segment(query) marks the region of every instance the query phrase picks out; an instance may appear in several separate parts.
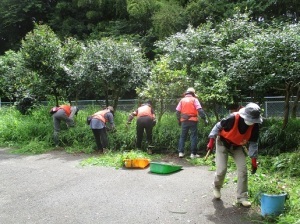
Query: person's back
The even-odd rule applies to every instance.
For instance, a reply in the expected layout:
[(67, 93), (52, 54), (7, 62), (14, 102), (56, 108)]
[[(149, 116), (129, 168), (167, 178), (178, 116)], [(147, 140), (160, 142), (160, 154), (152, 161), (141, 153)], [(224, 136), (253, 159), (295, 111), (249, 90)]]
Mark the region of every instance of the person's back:
[(191, 153), (190, 158), (196, 158), (200, 156), (197, 153), (197, 134), (198, 116), (205, 120), (205, 123), (207, 123), (206, 116), (199, 101), (195, 92), (194, 88), (188, 88), (185, 94), (184, 98), (181, 99), (176, 108), (176, 114), (178, 121), (178, 123), (181, 127), (181, 133), (178, 146), (179, 158), (184, 158), (184, 150), (185, 142), (189, 132), (190, 132), (191, 148)]
[(137, 117), (136, 128), (136, 137), (137, 135), (136, 143), (136, 147), (139, 149), (143, 148), (142, 147), (142, 143), (144, 131), (146, 132), (147, 145), (147, 149), (149, 154), (153, 152), (150, 149), (153, 140), (153, 136), (152, 134), (153, 128), (156, 122), (155, 117), (155, 113), (152, 107), (151, 102), (152, 101), (145, 101), (147, 102), (138, 107), (138, 109), (132, 112), (129, 116), (127, 122), (127, 124), (131, 124), (131, 122), (135, 116)]

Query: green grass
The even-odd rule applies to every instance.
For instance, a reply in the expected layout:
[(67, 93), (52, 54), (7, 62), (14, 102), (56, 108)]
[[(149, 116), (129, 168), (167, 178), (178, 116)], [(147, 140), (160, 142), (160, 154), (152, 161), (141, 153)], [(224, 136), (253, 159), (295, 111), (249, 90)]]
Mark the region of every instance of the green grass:
[[(289, 197), (286, 203), (286, 210), (283, 214), (270, 220), (257, 221), (257, 223), (300, 223), (300, 152), (300, 137), (299, 133), (300, 125), (300, 121), (296, 119), (290, 119), (287, 128), (281, 131), (282, 120), (278, 119), (267, 119), (263, 124), (261, 129), (259, 159), (259, 168), (255, 175), (250, 174), (251, 165), (250, 158), (248, 162), (249, 178), (249, 195), (254, 205), (258, 210), (260, 205), (259, 196), (262, 192), (279, 192), (283, 191), (288, 193)], [(53, 123), (52, 118), (49, 114), (50, 106), (46, 107), (41, 107), (37, 110), (33, 110), (30, 115), (22, 115), (12, 107), (4, 107), (0, 108), (0, 146), (7, 147), (13, 148), (13, 153), (30, 155), (44, 153), (54, 149), (52, 137), (53, 131)], [(81, 166), (109, 166), (118, 169), (123, 166), (124, 159), (129, 158), (148, 158), (152, 160), (159, 159), (162, 155), (157, 154), (149, 156), (146, 152), (134, 150), (136, 133), (135, 130), (136, 119), (133, 120), (131, 126), (127, 127), (126, 122), (128, 116), (128, 112), (116, 111), (115, 116), (116, 132), (108, 134), (109, 142), (109, 151), (101, 156), (93, 155), (89, 158), (82, 161)], [(78, 115), (75, 119), (76, 127), (68, 129), (65, 124), (61, 124), (60, 142), (66, 152), (71, 153), (82, 153), (91, 154), (94, 152), (95, 144), (93, 134), (86, 122), (86, 117), (100, 109), (92, 106), (79, 111)], [(176, 152), (180, 133), (180, 128), (176, 121), (176, 117), (174, 113), (166, 113), (162, 118), (161, 122), (156, 125), (153, 131), (153, 135), (154, 143), (157, 149), (164, 153), (169, 152)], [(207, 137), (213, 125), (205, 126), (200, 121), (199, 126), (199, 139), (198, 148), (202, 149), (206, 148), (207, 141)], [(215, 170), (214, 155), (211, 155), (206, 161), (202, 158), (193, 160), (188, 160), (192, 166), (208, 166), (210, 170)], [(233, 172), (237, 169), (231, 157), (228, 162), (228, 172)], [(187, 150), (190, 144), (187, 140), (186, 146)], [(227, 177), (225, 183), (230, 182)], [(237, 179), (233, 179), (234, 184)]]
[(138, 150), (130, 150), (132, 151), (117, 152), (109, 151), (105, 153), (98, 156), (94, 156), (84, 160), (79, 164), (82, 166), (99, 166), (114, 167), (118, 169), (124, 166), (124, 160), (126, 159), (130, 159), (143, 158), (152, 160), (155, 159), (159, 159), (161, 155), (155, 154), (157, 155), (150, 155), (145, 152)]

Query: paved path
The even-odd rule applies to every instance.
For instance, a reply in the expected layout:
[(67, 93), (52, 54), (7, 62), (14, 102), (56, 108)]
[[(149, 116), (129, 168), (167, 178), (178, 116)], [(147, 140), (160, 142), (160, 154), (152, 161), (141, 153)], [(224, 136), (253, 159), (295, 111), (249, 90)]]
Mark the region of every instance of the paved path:
[(214, 223), (231, 224), (250, 223), (251, 209), (231, 206), (235, 196), (235, 186), (225, 188), (222, 192), (222, 200), (213, 200), (211, 193), (211, 185), (213, 178), (213, 172), (209, 171), (207, 167), (200, 167), (184, 166), (182, 171), (169, 175), (159, 175), (150, 173), (148, 168), (140, 170), (118, 169), (110, 167), (80, 167), (79, 162), (91, 155), (73, 155), (60, 151), (55, 151), (41, 155), (27, 156), (10, 154), (8, 149), (0, 149), (0, 224), (9, 224), (90, 224), (94, 223), (115, 224), (123, 223), (128, 224), (168, 224), (195, 223), (199, 224)]

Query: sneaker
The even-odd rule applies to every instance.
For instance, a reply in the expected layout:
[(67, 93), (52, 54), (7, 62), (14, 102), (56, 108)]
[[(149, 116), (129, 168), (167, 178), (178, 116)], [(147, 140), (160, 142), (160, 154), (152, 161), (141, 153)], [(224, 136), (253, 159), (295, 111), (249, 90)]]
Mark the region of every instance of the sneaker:
[(183, 158), (184, 157), (184, 153), (180, 152), (179, 154), (179, 158)]
[(199, 158), (201, 156), (197, 154), (191, 154), (190, 157), (192, 159)]
[(221, 194), (220, 190), (214, 187), (213, 190), (213, 194), (216, 199), (220, 199), (221, 198)]
[(251, 202), (246, 200), (239, 202), (243, 207), (250, 207), (251, 206)]

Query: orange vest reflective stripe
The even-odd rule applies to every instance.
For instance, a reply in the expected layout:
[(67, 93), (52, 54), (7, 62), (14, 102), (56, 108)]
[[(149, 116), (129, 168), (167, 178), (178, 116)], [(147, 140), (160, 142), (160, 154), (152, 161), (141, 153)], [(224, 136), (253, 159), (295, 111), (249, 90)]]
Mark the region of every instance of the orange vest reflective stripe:
[(247, 130), (244, 134), (241, 134), (238, 129), (238, 124), (240, 119), (240, 115), (237, 113), (235, 113), (235, 119), (234, 124), (231, 130), (227, 131), (224, 130), (224, 129), (220, 132), (220, 136), (228, 140), (232, 143), (239, 146), (244, 145), (248, 142), (251, 136), (252, 130), (254, 125), (249, 126)]
[(59, 107), (59, 108), (64, 110), (67, 116), (69, 117), (71, 113), (71, 106), (67, 105), (62, 105), (60, 106)]
[(138, 108), (138, 110), (137, 117), (150, 116), (148, 117), (154, 118), (154, 114), (152, 114), (151, 109), (151, 107), (147, 105), (144, 105)]
[(105, 119), (105, 114), (111, 111), (108, 109), (104, 109), (106, 110), (99, 111), (92, 115), (92, 117), (100, 120), (105, 123), (108, 121)]
[(187, 96), (189, 97), (183, 97), (185, 98), (181, 99), (181, 116), (180, 121), (188, 121), (186, 120), (193, 121), (198, 121), (198, 112), (194, 105), (195, 97), (191, 97)]

